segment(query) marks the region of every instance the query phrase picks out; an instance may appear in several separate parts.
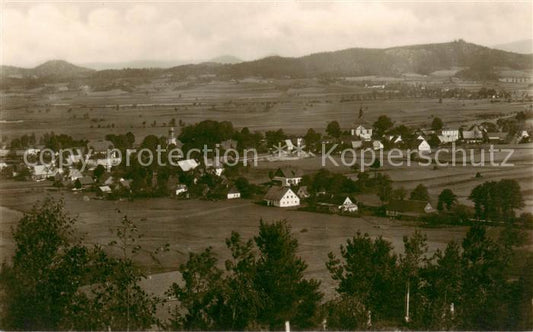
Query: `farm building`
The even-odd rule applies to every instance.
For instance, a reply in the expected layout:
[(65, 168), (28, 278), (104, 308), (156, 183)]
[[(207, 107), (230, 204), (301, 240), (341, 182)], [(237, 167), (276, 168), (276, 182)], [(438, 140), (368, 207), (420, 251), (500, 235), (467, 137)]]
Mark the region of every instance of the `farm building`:
[(489, 143), (505, 143), (507, 139), (508, 135), (508, 133), (506, 132), (488, 132), (487, 135), (487, 139)]
[(282, 186), (288, 186), (297, 185), (302, 181), (303, 172), (299, 169), (291, 166), (282, 167), (278, 168), (274, 174), (273, 180), (280, 181)]
[(464, 142), (469, 143), (477, 143), (482, 142), (484, 138), (483, 133), (482, 131), (477, 128), (472, 129), (474, 130), (463, 131), (462, 134), (462, 138)]
[(289, 207), (296, 206), (300, 205), (300, 200), (298, 196), (288, 187), (280, 187), (274, 186), (269, 189), (264, 198), (268, 206), (285, 207)]
[(386, 208), (386, 215), (390, 217), (407, 216), (414, 217), (418, 217), (427, 214), (432, 213), (435, 211), (429, 202), (425, 201), (413, 200), (391, 200)]
[(233, 199), (240, 198), (241, 196), (241, 194), (239, 190), (234, 186), (230, 188), (227, 193), (227, 199)]
[(374, 141), (373, 142), (373, 149), (376, 150), (381, 150), (385, 147), (384, 146), (380, 141), (376, 140)]

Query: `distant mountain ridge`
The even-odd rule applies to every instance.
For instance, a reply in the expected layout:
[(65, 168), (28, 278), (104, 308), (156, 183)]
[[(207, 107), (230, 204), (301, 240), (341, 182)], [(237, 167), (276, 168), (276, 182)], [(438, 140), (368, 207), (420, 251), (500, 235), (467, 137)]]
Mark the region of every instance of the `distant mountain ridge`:
[(1, 68), (2, 77), (17, 76), (30, 76), (45, 77), (53, 79), (86, 77), (87, 78), (114, 78), (168, 74), (183, 78), (193, 75), (213, 74), (223, 78), (234, 78), (255, 77), (276, 78), (291, 77), (295, 78), (318, 77), (339, 77), (372, 75), (395, 76), (407, 73), (428, 74), (440, 70), (455, 68), (464, 68), (465, 70), (458, 74), (468, 78), (491, 79), (497, 77), (494, 70), (520, 70), (533, 69), (533, 54), (519, 54), (490, 48), (458, 40), (449, 43), (429, 44), (395, 47), (382, 49), (354, 48), (337, 51), (316, 53), (300, 57), (287, 57), (273, 56), (252, 61), (242, 62), (233, 56), (223, 56), (204, 63), (180, 65), (166, 69), (158, 68), (111, 69), (96, 71), (88, 68), (77, 66), (61, 60), (53, 60), (31, 69), (3, 66)]
[(75, 65), (63, 60), (50, 60), (33, 68), (23, 68), (11, 66), (1, 66), (1, 70), (2, 76), (42, 77), (57, 78), (67, 78), (84, 77), (91, 73), (93, 73), (95, 70)]
[(523, 39), (525, 40), (520, 40), (507, 43), (504, 44), (494, 45), (493, 48), (515, 53), (526, 54), (533, 54), (533, 39)]

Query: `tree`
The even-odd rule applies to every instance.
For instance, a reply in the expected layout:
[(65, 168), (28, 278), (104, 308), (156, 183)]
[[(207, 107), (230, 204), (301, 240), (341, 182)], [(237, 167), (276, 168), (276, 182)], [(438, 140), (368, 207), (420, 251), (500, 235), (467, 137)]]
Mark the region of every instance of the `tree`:
[(317, 132), (312, 128), (309, 128), (305, 136), (304, 137), (305, 143), (309, 149), (316, 150), (317, 146), (320, 142), (321, 138), (321, 134)]
[(75, 220), (67, 216), (64, 210), (62, 201), (56, 202), (49, 197), (40, 204), (37, 204), (21, 218), (13, 232), (13, 236), (15, 243), (15, 251), (11, 265), (3, 264), (1, 278), (2, 293), (2, 327), (6, 329), (35, 330), (56, 330), (64, 328), (70, 329), (68, 322), (64, 321), (69, 309), (73, 305), (77, 289), (81, 286), (84, 280), (84, 271), (88, 257), (88, 250), (80, 244), (80, 240), (75, 238), (73, 226)]
[(411, 192), (410, 197), (411, 200), (415, 200), (428, 201), (429, 199), (429, 194), (427, 188), (427, 187), (422, 184), (420, 184)]
[(216, 267), (216, 259), (210, 246), (199, 254), (189, 253), (189, 258), (187, 262), (180, 265), (179, 270), (182, 275), (184, 283), (183, 287), (174, 282), (167, 294), (176, 298), (180, 302), (180, 306), (175, 308), (170, 321), (172, 329), (203, 330), (211, 330), (222, 329), (218, 324), (217, 317), (222, 305), (222, 271)]
[(401, 187), (394, 189), (391, 194), (391, 198), (397, 200), (404, 200), (407, 196), (407, 192), (405, 188), (404, 187)]
[(471, 192), (469, 199), (475, 203), (476, 217), (486, 220), (495, 220), (502, 219), (510, 222), (514, 220), (515, 214), (515, 209), (521, 209), (524, 205), (522, 196), (518, 182), (515, 180), (507, 180), (505, 179), (498, 182), (489, 181), (475, 187)]
[(100, 164), (93, 170), (93, 174), (97, 181), (99, 181), (101, 176), (106, 172), (106, 170), (104, 166)]
[(432, 130), (437, 131), (441, 130), (443, 127), (444, 126), (443, 122), (439, 117), (435, 117), (432, 122), (431, 126)]
[(390, 296), (397, 293), (400, 285), (397, 276), (399, 272), (396, 264), (397, 258), (393, 252), (391, 243), (380, 237), (373, 239), (367, 234), (358, 233), (340, 247), (341, 259), (330, 251), (326, 266), (333, 280), (337, 282), (336, 290), (338, 297), (329, 303), (330, 313), (328, 320), (328, 327), (335, 329), (358, 329), (367, 328), (367, 319), (370, 314), (373, 320), (388, 319), (397, 315), (401, 310), (403, 300), (401, 296)]
[(388, 130), (392, 128), (394, 124), (392, 120), (387, 116), (385, 115), (381, 115), (383, 116), (379, 116), (377, 120), (373, 123), (373, 127), (375, 130), (376, 137), (380, 137), (384, 135)]
[(448, 189), (444, 189), (439, 195), (438, 199), (438, 203), (437, 207), (439, 211), (443, 211), (445, 209), (449, 211), (450, 209), (451, 211), (452, 206), (457, 203), (457, 197), (453, 192), (452, 190)]
[(335, 138), (339, 138), (341, 135), (341, 129), (339, 123), (336, 121), (332, 121), (328, 123), (326, 129), (326, 133), (330, 136)]
[(258, 316), (258, 323), (267, 325), (272, 329), (281, 329), (286, 321), (290, 321), (293, 327), (303, 329), (316, 326), (316, 318), (319, 302), (323, 296), (319, 289), (320, 282), (314, 279), (305, 279), (303, 275), (308, 265), (296, 254), (298, 243), (291, 233), (287, 221), (280, 221), (270, 224), (266, 223), (260, 220), (259, 233), (254, 239), (256, 245), (259, 251), (257, 263), (257, 273), (255, 279), (255, 289), (260, 292), (263, 299), (263, 306)]

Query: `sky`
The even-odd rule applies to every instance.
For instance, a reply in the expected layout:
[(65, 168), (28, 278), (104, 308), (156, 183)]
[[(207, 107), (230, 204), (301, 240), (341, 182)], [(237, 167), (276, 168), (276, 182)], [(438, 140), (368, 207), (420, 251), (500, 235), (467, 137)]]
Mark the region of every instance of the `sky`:
[(62, 59), (76, 64), (99, 63), (114, 63), (145, 60), (198, 62), (224, 55), (232, 55), (244, 60), (252, 60), (271, 55), (300, 56), (312, 53), (356, 47), (380, 48), (425, 43), (446, 42), (461, 38), (469, 42), (489, 46), (533, 38), (533, 1), (515, 2), (405, 2), (352, 1), (319, 3), (315, 2), (180, 2), (160, 1), (101, 2), (27, 1), (3, 0), (0, 14), (0, 63), (31, 68), (50, 59)]

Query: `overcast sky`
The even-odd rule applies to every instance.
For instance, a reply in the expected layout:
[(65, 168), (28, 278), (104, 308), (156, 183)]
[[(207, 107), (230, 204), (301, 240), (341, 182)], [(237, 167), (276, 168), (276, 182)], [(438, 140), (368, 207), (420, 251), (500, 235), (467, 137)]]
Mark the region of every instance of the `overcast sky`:
[(177, 60), (200, 61), (223, 55), (233, 55), (244, 60), (251, 60), (269, 55), (298, 56), (321, 51), (330, 51), (353, 47), (387, 47), (411, 44), (449, 41), (460, 38), (487, 46), (532, 38), (532, 1), (516, 2), (472, 2), (468, 3), (452, 2), (401, 3), (355, 2), (302, 3), (293, 1), (281, 3), (175, 3), (146, 1), (126, 4), (114, 2), (85, 3), (45, 2), (31, 3), (7, 2), (3, 0), (1, 15), (2, 64), (31, 67), (51, 59), (63, 59), (77, 64), (101, 62), (107, 63), (143, 60), (173, 61)]

